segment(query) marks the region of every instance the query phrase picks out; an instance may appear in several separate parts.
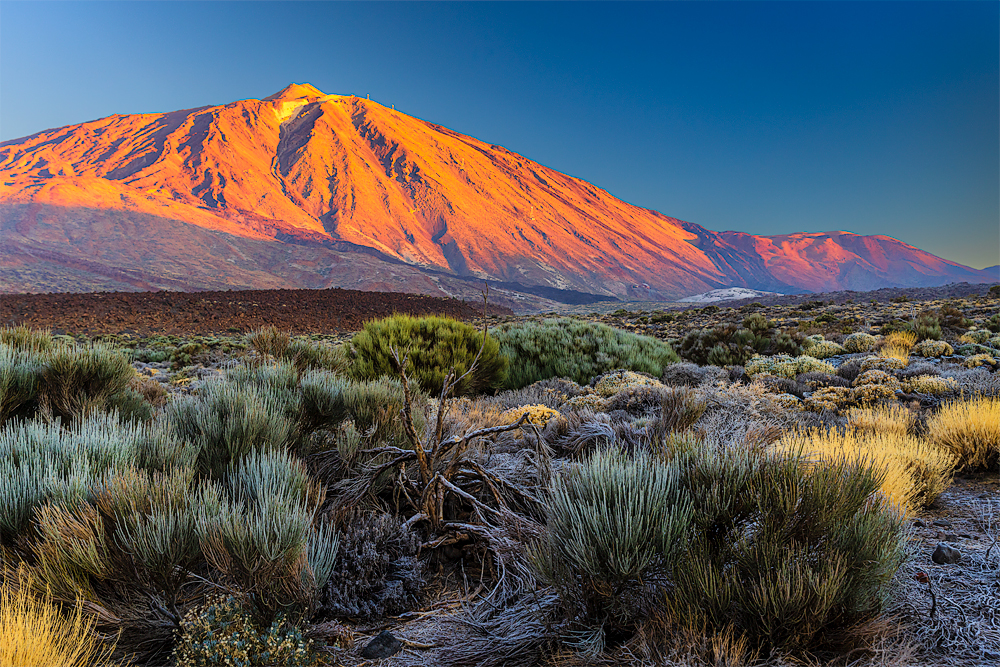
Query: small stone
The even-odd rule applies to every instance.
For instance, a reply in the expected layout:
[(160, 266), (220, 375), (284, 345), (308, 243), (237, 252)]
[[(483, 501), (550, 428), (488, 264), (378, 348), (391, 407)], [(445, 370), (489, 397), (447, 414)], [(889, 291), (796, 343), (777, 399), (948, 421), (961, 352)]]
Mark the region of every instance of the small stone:
[(952, 525), (950, 521), (943, 519), (938, 519), (933, 522), (934, 526), (946, 528), (950, 528)]
[(932, 559), (935, 564), (954, 564), (960, 562), (962, 554), (958, 549), (944, 543), (939, 543), (932, 554)]
[(361, 656), (366, 659), (387, 658), (397, 654), (402, 649), (403, 644), (386, 629), (367, 644), (361, 652)]
[(914, 519), (913, 525), (916, 527), (924, 527), (927, 525), (924, 521), (920, 519), (916, 519), (915, 521)]
[(959, 539), (958, 535), (952, 533), (948, 533), (944, 535), (944, 541), (953, 543), (958, 541)]

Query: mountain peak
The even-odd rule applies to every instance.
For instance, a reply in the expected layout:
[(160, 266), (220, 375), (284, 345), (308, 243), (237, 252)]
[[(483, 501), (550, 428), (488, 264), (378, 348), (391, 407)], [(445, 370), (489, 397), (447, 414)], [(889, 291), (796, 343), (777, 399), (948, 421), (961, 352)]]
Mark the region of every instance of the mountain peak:
[(280, 91), (270, 96), (264, 98), (264, 101), (278, 101), (291, 100), (305, 98), (313, 98), (324, 97), (327, 95), (314, 86), (308, 83), (291, 83)]

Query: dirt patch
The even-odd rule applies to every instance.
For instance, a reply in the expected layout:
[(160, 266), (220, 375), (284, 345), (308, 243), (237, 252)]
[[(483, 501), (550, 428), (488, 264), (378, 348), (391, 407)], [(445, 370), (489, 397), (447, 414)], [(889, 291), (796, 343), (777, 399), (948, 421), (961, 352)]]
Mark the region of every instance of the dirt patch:
[[(323, 290), (261, 290), (182, 293), (178, 292), (122, 292), (75, 294), (0, 295), (0, 325), (23, 325), (71, 334), (178, 334), (243, 333), (267, 324), (292, 333), (328, 333), (359, 330), (364, 322), (397, 313), (420, 315), (434, 314), (467, 320), (483, 315), (481, 303), (401, 293), (384, 293), (337, 289)], [(491, 306), (490, 311), (496, 314), (512, 314), (508, 308)]]

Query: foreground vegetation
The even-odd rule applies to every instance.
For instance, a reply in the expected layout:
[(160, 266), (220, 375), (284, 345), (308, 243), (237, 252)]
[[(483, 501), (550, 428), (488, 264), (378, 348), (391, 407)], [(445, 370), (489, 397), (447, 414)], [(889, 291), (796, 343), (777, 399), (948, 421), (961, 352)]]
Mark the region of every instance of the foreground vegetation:
[[(81, 340), (20, 328), (0, 329), (0, 539), (3, 551), (0, 646), (2, 664), (296, 665), (357, 663), (351, 628), (380, 627), (444, 594), (468, 599), (433, 661), (440, 665), (639, 664), (752, 664), (787, 660), (851, 661), (899, 635), (886, 613), (901, 590), (913, 522), (949, 488), (955, 473), (996, 476), (1000, 469), (1000, 305), (995, 298), (979, 310), (951, 305), (865, 331), (811, 332), (746, 309), (710, 313), (720, 321), (664, 340), (574, 318), (509, 322), (485, 331), (451, 319), (398, 317), (372, 322), (346, 343), (260, 329), (243, 338), (183, 340)], [(1000, 640), (987, 628), (976, 634), (981, 658)], [(1000, 547), (981, 564), (997, 582)], [(942, 657), (942, 642), (912, 650)]]

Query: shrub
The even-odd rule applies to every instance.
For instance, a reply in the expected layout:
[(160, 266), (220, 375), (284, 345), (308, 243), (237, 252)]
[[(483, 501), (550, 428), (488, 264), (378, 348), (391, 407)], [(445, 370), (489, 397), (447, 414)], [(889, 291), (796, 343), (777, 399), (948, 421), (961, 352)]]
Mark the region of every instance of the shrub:
[(846, 351), (850, 353), (855, 353), (868, 352), (874, 348), (879, 339), (873, 335), (861, 332), (849, 334), (845, 339), (843, 344)]
[(70, 608), (69, 615), (64, 615), (49, 596), (39, 597), (32, 594), (33, 582), (23, 571), (18, 574), (16, 583), (12, 578), (0, 587), (0, 665), (22, 666), (57, 665), (64, 667), (88, 667), (94, 664), (109, 665), (115, 644), (102, 645), (100, 637), (95, 631), (96, 620), (84, 612), (82, 599)]
[(857, 387), (868, 385), (879, 385), (888, 387), (895, 391), (902, 389), (899, 382), (893, 375), (881, 370), (873, 369), (864, 372), (853, 381), (852, 386)]
[(566, 318), (561, 318), (510, 326), (503, 326), (490, 331), (499, 343), (502, 354), (510, 359), (510, 368), (505, 387), (520, 388), (541, 380), (557, 377), (566, 378), (585, 385), (594, 377), (615, 369), (626, 369), (660, 376), (668, 365), (679, 360), (670, 345), (650, 337), (638, 335), (601, 324)]
[(332, 346), (321, 343), (315, 343), (299, 339), (292, 339), (290, 335), (272, 326), (256, 329), (247, 335), (246, 342), (262, 357), (290, 363), (301, 373), (311, 369), (320, 369), (338, 373), (346, 372), (348, 364), (346, 349), (343, 345)]
[(173, 653), (178, 667), (270, 667), (277, 664), (286, 667), (309, 667), (319, 662), (310, 640), (303, 637), (300, 630), (279, 617), (264, 630), (259, 629), (237, 598), (231, 596), (212, 598), (204, 605), (190, 610), (181, 621), (180, 636)]
[(526, 405), (506, 410), (499, 415), (499, 420), (504, 424), (512, 424), (518, 421), (522, 416), (527, 415), (526, 424), (530, 424), (538, 426), (544, 426), (551, 419), (559, 417), (559, 412), (543, 405)]
[(939, 396), (954, 393), (959, 390), (959, 385), (954, 379), (941, 377), (932, 375), (921, 375), (909, 378), (902, 381), (902, 388), (905, 393), (915, 393)]
[(941, 323), (938, 317), (931, 313), (920, 313), (916, 319), (907, 325), (908, 332), (914, 335), (915, 340), (922, 340), (931, 339), (936, 340), (941, 339), (942, 335)]
[[(907, 358), (900, 358), (896, 356), (885, 356), (881, 355), (864, 357), (861, 361), (860, 366), (860, 372), (863, 373), (875, 370), (883, 372), (905, 369), (908, 364)], [(898, 350), (901, 348), (896, 348), (893, 350)]]
[(402, 525), (401, 521), (392, 515), (365, 513), (350, 517), (343, 533), (337, 566), (323, 592), (322, 599), (322, 611), (338, 617), (369, 618), (400, 614), (418, 607), (423, 596), (424, 580), (424, 564), (418, 557), (421, 542), (417, 534)]
[(37, 399), (42, 369), (42, 361), (35, 353), (3, 344), (0, 347), (0, 425), (15, 415), (31, 412)]
[(991, 339), (991, 332), (988, 330), (972, 330), (965, 333), (959, 338), (960, 342), (982, 345), (986, 344)]
[(819, 389), (813, 392), (810, 396), (805, 398), (803, 402), (803, 407), (807, 410), (815, 412), (836, 412), (854, 403), (854, 390), (848, 387), (832, 386)]
[(68, 345), (58, 345), (48, 352), (42, 376), (42, 391), (54, 414), (66, 421), (71, 421), (91, 410), (103, 408), (111, 397), (125, 390), (135, 373), (127, 356), (120, 350), (98, 343), (83, 347)]
[(655, 379), (632, 371), (624, 370), (616, 370), (605, 374), (595, 379), (594, 390), (603, 397), (611, 397), (626, 389), (642, 386), (649, 387), (663, 387), (662, 383)]
[(198, 504), (197, 530), (202, 550), (209, 563), (242, 589), (257, 618), (269, 622), (280, 613), (302, 614), (311, 609), (322, 587), (331, 574), (338, 546), (338, 535), (328, 526), (313, 530), (314, 508), (322, 499), (308, 478), (303, 467), (284, 452), (262, 451), (249, 456), (231, 465), (227, 498), (208, 486)]
[(837, 371), (833, 366), (827, 363), (805, 355), (794, 358), (784, 355), (776, 355), (772, 357), (754, 357), (746, 364), (745, 369), (746, 374), (751, 377), (760, 374), (774, 375), (791, 379), (802, 373), (815, 372), (833, 374)]
[(371, 381), (384, 377), (396, 377), (398, 373), (392, 354), (393, 348), (398, 352), (400, 360), (409, 355), (406, 370), (408, 377), (417, 382), (423, 391), (436, 395), (441, 391), (445, 378), (452, 368), (459, 378), (468, 371), (481, 347), (483, 351), (474, 371), (459, 383), (455, 389), (456, 395), (482, 392), (502, 385), (507, 374), (508, 358), (500, 354), (500, 347), (494, 337), (487, 335), (484, 345), (483, 334), (467, 324), (443, 317), (414, 317), (406, 315), (396, 315), (379, 321), (370, 321), (351, 341), (351, 364), (349, 372), (355, 379)]
[(14, 327), (0, 327), (0, 345), (4, 345), (23, 352), (36, 353), (45, 353), (55, 346), (55, 342), (50, 332), (36, 329), (32, 329), (26, 326), (16, 326)]
[(926, 358), (933, 357), (950, 356), (955, 353), (951, 345), (944, 341), (926, 339), (917, 343), (913, 349), (914, 353)]
[(834, 356), (840, 355), (845, 353), (846, 349), (845, 347), (832, 341), (821, 340), (809, 345), (803, 347), (804, 353), (807, 355), (817, 359), (823, 359)]
[[(899, 432), (901, 425), (897, 420), (892, 430), (873, 431), (865, 428), (840, 432), (836, 430), (814, 429), (807, 432), (788, 433), (778, 444), (779, 449), (804, 455), (807, 460), (844, 460), (867, 461), (883, 472), (880, 487), (883, 495), (904, 514), (910, 514), (918, 508), (928, 506), (950, 485), (956, 459), (949, 452), (918, 438)], [(874, 421), (884, 424), (898, 414), (883, 412)], [(864, 427), (872, 426), (873, 421), (869, 421)], [(851, 419), (858, 419), (855, 412)]]
[(963, 365), (967, 368), (976, 368), (982, 366), (994, 367), (997, 363), (992, 354), (986, 353), (977, 354), (967, 357), (964, 361)]
[(607, 622), (613, 627), (627, 625), (639, 611), (634, 605), (635, 597), (641, 593), (643, 579), (663, 568), (679, 551), (691, 519), (691, 504), (683, 492), (678, 471), (647, 454), (638, 453), (632, 458), (617, 450), (606, 450), (594, 454), (583, 463), (554, 479), (547, 511), (547, 533), (531, 554), (543, 581), (559, 590), (566, 605), (577, 610), (593, 623)]
[(159, 426), (120, 421), (115, 415), (96, 413), (77, 422), (71, 430), (63, 429), (58, 421), (50, 424), (34, 421), (6, 425), (0, 432), (0, 539), (12, 539), (25, 530), (35, 509), (51, 498), (70, 505), (92, 500), (103, 477), (119, 474), (138, 465), (153, 470), (163, 470), (169, 467), (191, 465), (198, 451), (182, 444)]
[(199, 449), (197, 465), (199, 472), (212, 478), (224, 477), (230, 463), (257, 449), (281, 449), (291, 444), (295, 437), (295, 424), (286, 415), (286, 407), (274, 393), (251, 384), (239, 386), (230, 382), (216, 381), (206, 383), (198, 396), (190, 397), (171, 403), (166, 412), (166, 419), (180, 439), (191, 443)]
[(665, 596), (667, 617), (675, 626), (698, 627), (714, 633), (730, 629), (761, 648), (774, 647), (782, 650), (813, 649), (878, 616), (884, 603), (896, 570), (905, 558), (906, 532), (903, 520), (880, 496), (881, 472), (867, 464), (841, 459), (811, 463), (797, 457), (756, 454), (745, 450), (702, 447), (674, 459), (681, 472), (681, 482), (693, 499), (694, 511), (685, 557), (676, 560), (670, 576), (672, 586)]
[(711, 383), (728, 380), (728, 375), (725, 369), (713, 366), (701, 367), (696, 364), (685, 362), (680, 362), (667, 366), (664, 370), (661, 380), (664, 384), (671, 386), (686, 386), (695, 387), (703, 383)]
[(968, 400), (954, 401), (943, 406), (927, 420), (927, 436), (930, 441), (954, 454), (960, 468), (996, 468), (1000, 459), (1000, 399), (981, 397)]

